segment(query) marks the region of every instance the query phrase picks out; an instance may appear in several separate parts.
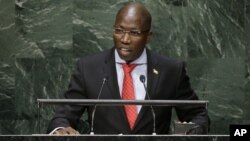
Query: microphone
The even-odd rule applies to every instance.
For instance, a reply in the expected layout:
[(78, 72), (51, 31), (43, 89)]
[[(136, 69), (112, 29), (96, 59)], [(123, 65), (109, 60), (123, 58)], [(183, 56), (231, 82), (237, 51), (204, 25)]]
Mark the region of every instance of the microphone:
[[(96, 109), (97, 105), (95, 104), (92, 112), (91, 125), (91, 130), (90, 135), (94, 135), (94, 131), (93, 126), (95, 114)], [(105, 82), (106, 84), (107, 78), (108, 77), (104, 77), (102, 83), (99, 93), (97, 99), (99, 100), (103, 89)]]
[[(147, 89), (145, 82), (146, 79), (144, 75), (140, 75), (140, 80), (143, 84), (146, 94), (147, 97), (150, 101), (150, 99)], [(156, 131), (155, 126), (156, 122), (155, 124), (155, 113), (152, 105), (150, 105), (151, 110), (153, 118), (153, 131), (152, 135), (156, 135)]]

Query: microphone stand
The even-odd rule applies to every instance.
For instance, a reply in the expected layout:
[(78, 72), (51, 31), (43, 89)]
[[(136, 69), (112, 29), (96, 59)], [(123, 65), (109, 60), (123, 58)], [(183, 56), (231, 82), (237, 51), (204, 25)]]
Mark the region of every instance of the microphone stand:
[[(151, 111), (153, 118), (153, 131), (152, 135), (156, 135), (156, 130), (155, 125), (156, 127), (155, 123), (156, 125), (155, 120), (156, 122), (155, 117), (155, 113), (152, 105), (150, 105)], [(143, 84), (144, 88), (145, 89), (147, 98), (150, 100), (150, 99), (147, 89), (145, 82), (145, 76), (144, 75), (140, 75), (140, 80)]]
[[(94, 135), (94, 127), (93, 126), (94, 122), (94, 118), (97, 105), (95, 103), (92, 113), (91, 126), (91, 130), (90, 135)], [(102, 79), (104, 80), (103, 81), (97, 98), (99, 101), (100, 97), (100, 96), (102, 92), (102, 90), (106, 81), (107, 81), (106, 77)]]

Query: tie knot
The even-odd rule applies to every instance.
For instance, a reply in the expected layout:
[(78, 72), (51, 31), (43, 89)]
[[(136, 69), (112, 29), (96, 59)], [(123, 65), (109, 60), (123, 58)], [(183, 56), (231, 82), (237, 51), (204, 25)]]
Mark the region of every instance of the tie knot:
[(136, 64), (125, 64), (127, 63), (123, 64), (122, 65), (124, 72), (129, 73), (136, 67)]

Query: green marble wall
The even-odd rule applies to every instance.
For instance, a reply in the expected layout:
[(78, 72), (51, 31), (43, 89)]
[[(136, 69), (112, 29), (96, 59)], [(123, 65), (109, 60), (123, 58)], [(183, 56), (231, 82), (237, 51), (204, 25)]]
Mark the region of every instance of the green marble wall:
[[(116, 12), (123, 4), (132, 0), (11, 0), (0, 0), (0, 134), (28, 134), (37, 133), (38, 124), (37, 121), (38, 116), (36, 98), (58, 98), (66, 88), (76, 59), (81, 56), (98, 52), (112, 47), (113, 43), (112, 38), (112, 28)], [(148, 46), (149, 48), (167, 56), (181, 59), (187, 62), (188, 72), (191, 78), (191, 82), (193, 87), (201, 99), (209, 100), (209, 113), (212, 122), (211, 129), (212, 134), (229, 134), (229, 124), (233, 123), (238, 124), (250, 124), (250, 113), (248, 109), (250, 105), (250, 0), (134, 0), (140, 1), (146, 5), (151, 12), (153, 17), (153, 38), (151, 42)], [(48, 120), (51, 119), (53, 107), (46, 107), (42, 112), (42, 131), (45, 132)]]

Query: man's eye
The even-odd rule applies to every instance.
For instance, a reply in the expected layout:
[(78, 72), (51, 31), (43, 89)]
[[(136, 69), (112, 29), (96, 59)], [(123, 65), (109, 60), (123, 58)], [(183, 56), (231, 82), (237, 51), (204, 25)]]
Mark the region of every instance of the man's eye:
[(130, 34), (134, 36), (136, 36), (140, 35), (140, 32), (138, 31), (130, 31)]
[(118, 33), (123, 33), (123, 30), (121, 29), (115, 29), (115, 32)]

